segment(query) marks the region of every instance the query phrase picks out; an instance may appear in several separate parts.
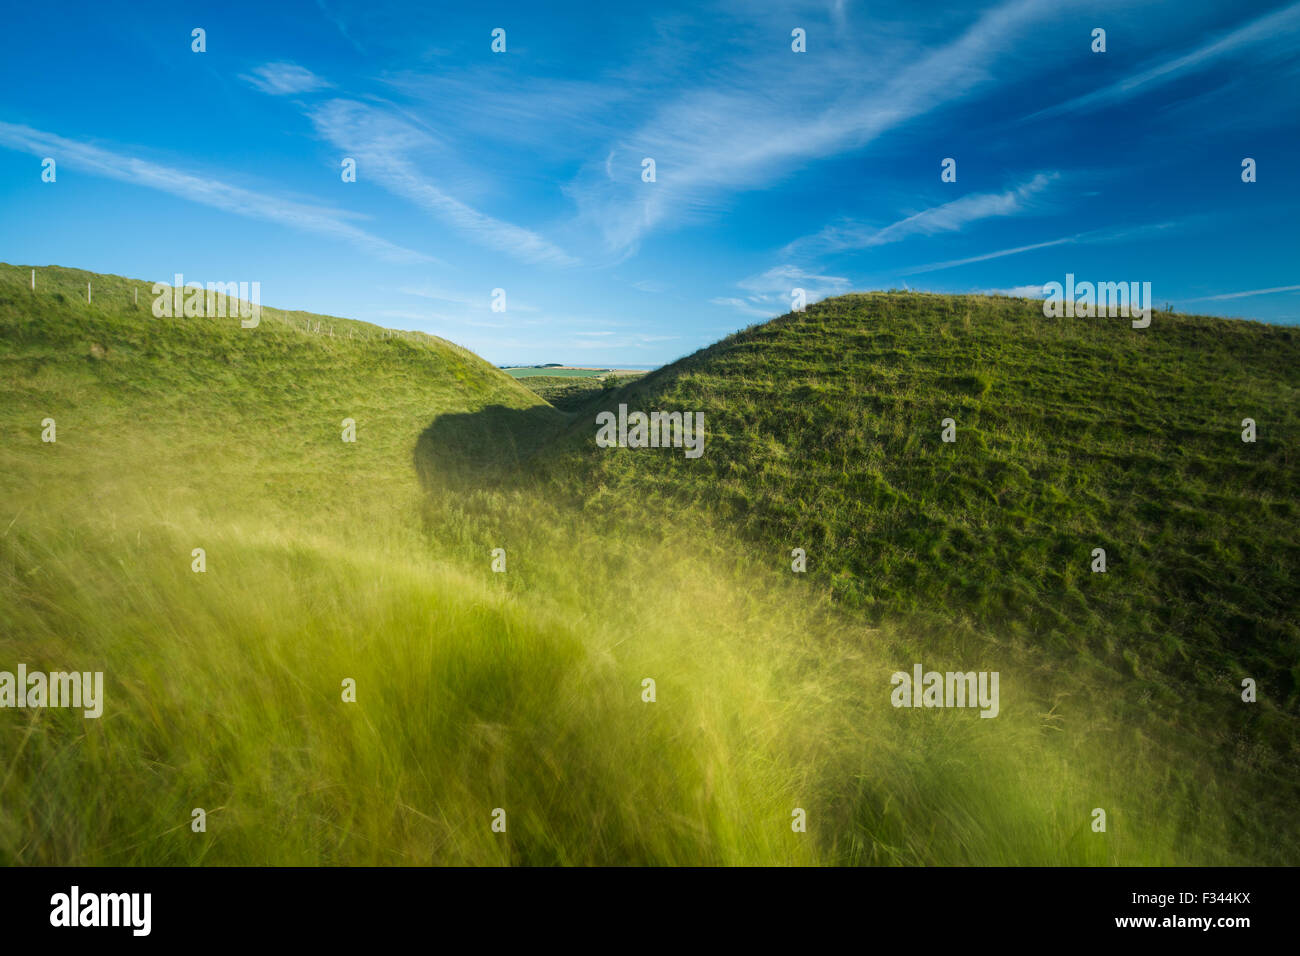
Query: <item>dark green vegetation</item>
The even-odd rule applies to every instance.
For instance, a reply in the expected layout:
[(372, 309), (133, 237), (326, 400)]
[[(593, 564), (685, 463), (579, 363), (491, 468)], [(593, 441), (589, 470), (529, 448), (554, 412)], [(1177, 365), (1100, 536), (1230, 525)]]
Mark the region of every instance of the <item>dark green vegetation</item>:
[[(753, 329), (615, 391), (548, 404), (496, 368), (437, 338), (267, 308), (257, 330), (230, 319), (153, 319), (147, 283), (41, 268), (33, 296), (26, 268), (0, 267), (0, 668), (104, 670), (107, 702), (98, 722), (67, 711), (0, 710), (0, 860), (12, 863), (1293, 863), (1297, 861), (1295, 479), (1297, 344), (1290, 329), (1159, 314), (1144, 332), (1120, 320), (1045, 320), (1036, 305), (1015, 300), (904, 295), (847, 296)], [(632, 408), (705, 411), (705, 456), (594, 448), (594, 412), (625, 400)], [(890, 708), (890, 672), (926, 668), (1001, 671), (1001, 714)], [(1107, 548), (1109, 573), (1089, 574), (1091, 548)], [(1240, 702), (1241, 677), (1259, 680), (1260, 703)], [(789, 572), (790, 548), (807, 548), (808, 574)], [(1259, 443), (1240, 442), (1241, 418), (1259, 422)], [(190, 832), (191, 808), (209, 810), (207, 833)], [(938, 441), (943, 417), (957, 420), (957, 444)], [(790, 832), (792, 808), (808, 811), (808, 833)], [(1108, 810), (1107, 833), (1090, 831), (1092, 808)], [(509, 812), (507, 834), (489, 829), (495, 807)], [(57, 420), (58, 442), (40, 442), (43, 418)], [(507, 573), (491, 572), (491, 549), (506, 549)], [(340, 700), (342, 679), (357, 680), (357, 703)], [(190, 570), (194, 547), (207, 550), (207, 572)], [(343, 418), (356, 420), (356, 443), (340, 441)], [(656, 703), (641, 700), (646, 677), (657, 680)]]

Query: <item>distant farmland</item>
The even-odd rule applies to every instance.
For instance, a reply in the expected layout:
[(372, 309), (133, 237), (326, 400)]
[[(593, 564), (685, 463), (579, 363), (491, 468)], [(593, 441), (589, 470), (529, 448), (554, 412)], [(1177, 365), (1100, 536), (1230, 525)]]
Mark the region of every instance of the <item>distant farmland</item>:
[[(568, 369), (563, 371), (580, 373), (564, 375), (532, 374), (523, 376), (522, 385), (562, 411), (576, 412), (593, 399), (641, 377), (644, 373), (624, 370), (599, 373), (589, 370)], [(534, 371), (530, 369), (520, 369), (516, 371)], [(544, 373), (544, 369), (535, 370)]]
[(643, 370), (612, 369), (606, 368), (584, 368), (553, 366), (545, 367), (528, 366), (530, 367), (508, 367), (500, 369), (507, 374), (516, 378), (522, 378), (539, 376), (554, 377), (594, 377), (608, 374), (621, 375), (638, 375), (645, 374)]

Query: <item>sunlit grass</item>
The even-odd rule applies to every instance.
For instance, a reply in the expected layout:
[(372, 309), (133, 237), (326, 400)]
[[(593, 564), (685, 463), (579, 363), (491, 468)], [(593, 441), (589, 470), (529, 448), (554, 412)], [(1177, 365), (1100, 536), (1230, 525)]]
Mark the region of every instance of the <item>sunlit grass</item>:
[[(172, 864), (1148, 864), (1288, 861), (1294, 851), (1294, 822), (1241, 809), (1256, 782), (1245, 763), (1225, 769), (1218, 754), (1180, 748), (1127, 697), (1140, 686), (1075, 656), (1032, 647), (973, 618), (953, 629), (868, 620), (816, 577), (789, 574), (786, 541), (765, 548), (726, 511), (656, 493), (619, 500), (607, 474), (588, 485), (574, 461), (528, 470), (509, 482), (458, 470), (473, 445), (429, 446), (425, 429), (440, 416), (513, 408), (532, 429), (508, 449), (493, 443), (475, 462), (509, 464), (567, 422), (503, 375), (442, 342), (316, 336), (271, 312), (256, 335), (201, 320), (164, 323), (114, 307), (107, 291), (88, 309), (73, 298), (83, 275), (43, 276), (65, 301), (24, 300), (26, 272), (4, 268), (0, 302), (4, 444), (0, 449), (0, 668), (104, 670), (108, 697), (101, 720), (62, 710), (0, 710), (0, 860), (7, 863)], [(929, 669), (1000, 670), (1002, 714), (986, 721), (976, 711), (894, 710), (888, 676), (919, 661)], [(58, 443), (40, 443), (40, 420), (58, 419)], [(340, 442), (341, 418), (357, 419), (357, 444)], [(494, 547), (506, 548), (507, 573), (489, 570)], [(208, 811), (207, 833), (190, 831), (194, 807)], [(1094, 807), (1108, 811), (1107, 833), (1090, 830)], [(190, 570), (194, 547), (206, 549), (207, 572)], [(807, 811), (807, 833), (791, 832), (794, 809)], [(491, 831), (493, 809), (506, 810), (506, 833)], [(343, 679), (356, 680), (357, 703), (342, 701)], [(644, 678), (655, 680), (656, 702), (642, 701)]]

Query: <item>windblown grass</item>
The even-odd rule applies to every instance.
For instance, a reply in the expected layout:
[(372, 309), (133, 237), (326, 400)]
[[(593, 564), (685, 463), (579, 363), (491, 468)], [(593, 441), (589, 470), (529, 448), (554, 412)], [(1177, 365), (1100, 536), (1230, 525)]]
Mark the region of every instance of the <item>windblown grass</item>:
[[(268, 311), (255, 331), (226, 320), (157, 320), (128, 304), (132, 282), (94, 275), (95, 304), (84, 304), (85, 273), (43, 268), (33, 298), (24, 268), (0, 267), (0, 501), (0, 668), (104, 670), (107, 702), (99, 721), (61, 710), (0, 710), (0, 859), (6, 863), (163, 864), (826, 864), (1295, 862), (1295, 815), (1241, 802), (1261, 780), (1246, 763), (1225, 768), (1221, 751), (1178, 750), (1155, 718), (1129, 702), (1135, 683), (1055, 642), (1042, 648), (972, 612), (961, 628), (909, 627), (906, 613), (867, 616), (819, 573), (791, 576), (780, 543), (684, 484), (671, 491), (624, 453), (591, 462), (559, 435), (575, 423), (487, 364), (439, 339), (386, 337), (372, 326)], [(889, 674), (921, 660), (928, 669), (1000, 670), (1002, 714), (992, 721), (969, 711), (898, 711), (889, 706)], [(726, 418), (712, 418), (709, 439), (727, 449)], [(58, 443), (40, 443), (40, 421), (57, 419)], [(357, 420), (357, 443), (339, 441), (342, 418)], [(1090, 831), (1092, 808), (1108, 810), (1107, 833)], [(770, 483), (750, 492), (781, 516)], [(489, 551), (506, 549), (507, 573), (491, 572)], [(190, 831), (194, 807), (208, 810), (207, 833)], [(808, 833), (791, 832), (793, 809), (807, 810)], [(194, 547), (206, 549), (207, 573), (190, 571)], [(343, 679), (356, 680), (357, 703), (341, 701)], [(507, 811), (506, 833), (491, 831), (493, 809)], [(655, 679), (657, 702), (643, 703), (643, 679)], [(320, 320), (336, 335), (305, 331)]]

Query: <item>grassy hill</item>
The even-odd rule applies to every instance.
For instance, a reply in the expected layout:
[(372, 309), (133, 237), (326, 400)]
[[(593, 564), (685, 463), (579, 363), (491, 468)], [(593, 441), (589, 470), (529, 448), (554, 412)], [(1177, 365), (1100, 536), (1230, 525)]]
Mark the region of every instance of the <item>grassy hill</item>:
[[(0, 861), (8, 863), (1044, 863), (1295, 862), (1295, 519), (1285, 492), (1293, 487), (1295, 344), (1288, 329), (1161, 315), (1141, 334), (1120, 323), (1050, 322), (1018, 300), (882, 295), (844, 297), (748, 331), (620, 389), (557, 410), (489, 364), (441, 339), (267, 308), (256, 330), (229, 319), (154, 319), (146, 283), (55, 268), (0, 267), (0, 520), (0, 668), (104, 670), (107, 702), (99, 721), (61, 710), (0, 710)], [(706, 412), (706, 454), (595, 449), (594, 410), (619, 403)], [(889, 706), (890, 673), (924, 666), (1001, 671), (1003, 712), (901, 711)], [(1240, 676), (1259, 679), (1259, 704), (1239, 702)], [(1091, 547), (1107, 547), (1108, 574), (1088, 573)], [(790, 573), (790, 548), (807, 548), (808, 574)], [(957, 443), (938, 442), (941, 418), (957, 419)], [(1239, 421), (1257, 420), (1260, 442), (1242, 445)], [(1095, 807), (1110, 815), (1104, 835), (1090, 829)], [(57, 420), (57, 442), (40, 441), (44, 418)], [(192, 809), (208, 810), (206, 832), (191, 829)], [(807, 833), (791, 831), (793, 810), (807, 812)], [(193, 548), (205, 548), (207, 571), (192, 571)], [(341, 441), (343, 418), (356, 421), (356, 442)], [(356, 680), (356, 703), (341, 699), (343, 680)]]
[[(519, 489), (542, 483), (594, 528), (637, 526), (648, 541), (677, 516), (694, 515), (699, 528), (736, 533), (744, 542), (715, 561), (733, 563), (756, 587), (776, 576), (799, 580), (805, 603), (832, 605), (845, 619), (908, 634), (922, 647), (985, 654), (1033, 672), (1032, 694), (1055, 719), (1109, 729), (1111, 744), (1206, 766), (1218, 781), (1241, 780), (1240, 791), (1199, 798), (1246, 805), (1256, 828), (1283, 832), (1294, 855), (1300, 755), (1296, 710), (1300, 660), (1300, 543), (1296, 507), (1300, 333), (1287, 327), (1157, 312), (1151, 329), (1133, 331), (1125, 319), (1048, 320), (1035, 302), (1005, 298), (882, 294), (844, 296), (749, 329), (586, 404), (565, 438), (554, 441), (517, 475)], [(623, 404), (630, 409), (703, 411), (709, 432), (704, 456), (690, 461), (678, 450), (597, 449), (595, 414)], [(807, 574), (791, 574), (791, 549), (806, 549)], [(1258, 702), (1241, 701), (1244, 678), (1258, 683)], [(1258, 425), (1255, 443), (1241, 441), (1245, 417)], [(1095, 547), (1106, 552), (1106, 573), (1093, 573)], [(942, 441), (943, 420), (956, 424), (956, 442)]]
[[(746, 330), (597, 400), (584, 410), (585, 420), (538, 465), (591, 513), (627, 516), (691, 507), (740, 532), (772, 568), (789, 571), (791, 548), (806, 549), (808, 587), (871, 624), (890, 622), (934, 639), (1002, 643), (1056, 668), (1068, 665), (1066, 684), (1098, 683), (1117, 704), (1116, 719), (1132, 726), (1155, 719), (1220, 758), (1222, 773), (1260, 772), (1257, 790), (1295, 800), (1300, 772), (1300, 614), (1300, 517), (1293, 497), (1300, 484), (1300, 330), (1257, 323), (1157, 313), (1150, 329), (1132, 331), (1126, 319), (1044, 319), (1039, 303), (1007, 298), (881, 293), (840, 297)], [(631, 409), (700, 410), (708, 424), (707, 451), (698, 461), (673, 452), (597, 449), (593, 414), (622, 404)], [(1241, 702), (1242, 678), (1258, 682), (1259, 703)], [(1094, 548), (1106, 549), (1106, 573), (1092, 572)], [(1244, 418), (1256, 421), (1257, 441), (1242, 442)], [(942, 422), (954, 420), (957, 441), (944, 443)]]
[[(408, 484), (410, 449), (420, 430), (437, 414), (495, 404), (521, 408), (542, 404), (531, 393), (467, 350), (423, 333), (391, 331), (353, 320), (263, 308), (260, 326), (248, 330), (231, 318), (153, 318), (149, 283), (55, 267), (39, 269), (37, 292), (30, 292), (28, 268), (0, 268), (0, 332), (4, 338), (6, 454), (22, 456), (6, 474), (19, 479), (34, 455), (81, 471), (90, 455), (107, 471), (126, 470), (135, 482), (150, 480), (149, 463), (124, 454), (123, 438), (146, 443), (162, 470), (185, 469), (187, 482), (205, 486), (210, 479), (233, 491), (215, 472), (255, 479), (253, 489), (243, 482), (249, 505), (270, 494), (277, 505), (312, 501), (323, 495), (356, 498), (360, 503)], [(55, 417), (59, 437), (55, 446), (30, 445), (45, 416)], [(344, 418), (356, 420), (358, 441), (350, 445), (340, 441)], [(86, 302), (86, 283), (93, 285), (91, 303)]]
[[(962, 616), (1061, 650), (1087, 654), (1140, 678), (1170, 670), (1209, 683), (1226, 669), (1262, 678), (1275, 705), (1293, 709), (1300, 699), (1300, 619), (1292, 612), (1300, 593), (1300, 516), (1293, 498), (1300, 481), (1300, 331), (1257, 323), (1159, 314), (1151, 330), (1131, 331), (1123, 319), (1048, 321), (1034, 302), (1001, 298), (877, 294), (843, 296), (741, 333), (607, 395), (593, 409), (654, 408), (703, 410), (709, 425), (708, 454), (693, 462), (678, 454), (609, 453), (593, 448), (591, 423), (577, 429), (593, 471), (581, 484), (640, 509), (645, 493), (700, 503), (771, 547), (774, 563), (783, 563), (783, 548), (802, 546), (809, 552), (809, 573), (845, 605), (860, 608), (875, 622), (899, 612), (949, 627)], [(1106, 548), (1108, 573), (1089, 573), (1094, 547)], [(1257, 421), (1257, 442), (1242, 442), (1242, 419)], [(942, 419), (956, 422), (956, 442), (941, 441)]]

